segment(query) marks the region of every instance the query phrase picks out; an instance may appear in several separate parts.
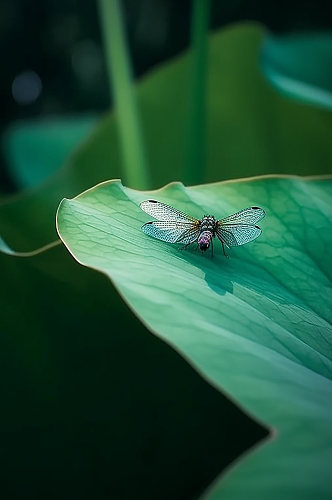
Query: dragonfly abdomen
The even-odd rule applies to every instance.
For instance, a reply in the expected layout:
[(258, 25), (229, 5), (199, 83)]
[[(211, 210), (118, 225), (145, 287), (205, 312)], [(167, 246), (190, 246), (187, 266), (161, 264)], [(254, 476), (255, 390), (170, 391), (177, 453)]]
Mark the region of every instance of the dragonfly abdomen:
[(205, 230), (201, 232), (198, 238), (197, 242), (201, 251), (205, 251), (209, 248), (213, 235), (211, 230)]

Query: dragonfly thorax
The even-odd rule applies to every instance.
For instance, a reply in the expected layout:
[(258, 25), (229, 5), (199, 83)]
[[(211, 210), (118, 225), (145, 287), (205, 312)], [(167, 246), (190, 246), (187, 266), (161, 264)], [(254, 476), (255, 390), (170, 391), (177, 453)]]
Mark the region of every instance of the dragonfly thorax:
[(204, 216), (201, 221), (200, 224), (200, 229), (202, 232), (207, 230), (212, 232), (213, 233), (215, 232), (216, 228), (216, 221), (214, 216)]

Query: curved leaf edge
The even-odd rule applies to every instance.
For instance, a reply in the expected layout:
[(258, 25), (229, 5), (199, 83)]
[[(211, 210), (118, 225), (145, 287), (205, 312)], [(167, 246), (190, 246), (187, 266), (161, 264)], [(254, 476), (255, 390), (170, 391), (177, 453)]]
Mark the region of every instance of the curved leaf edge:
[(286, 76), (269, 66), (267, 62), (263, 61), (262, 64), (266, 78), (273, 88), (282, 93), (287, 98), (296, 100), (300, 104), (310, 105), (319, 109), (331, 111), (332, 109), (332, 103), (331, 96), (329, 92), (316, 86)]
[(33, 257), (48, 251), (49, 250), (61, 244), (61, 240), (59, 239), (51, 242), (43, 246), (33, 250), (25, 252), (22, 252), (14, 250), (10, 247), (0, 235), (0, 253), (15, 257), (19, 257), (24, 258)]

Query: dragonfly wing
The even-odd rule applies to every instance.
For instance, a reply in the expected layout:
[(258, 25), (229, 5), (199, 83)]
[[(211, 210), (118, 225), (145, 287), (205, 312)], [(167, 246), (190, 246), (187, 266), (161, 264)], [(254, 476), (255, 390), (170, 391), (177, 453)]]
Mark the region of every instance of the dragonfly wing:
[(185, 222), (173, 221), (153, 221), (145, 223), (142, 227), (142, 231), (146, 234), (155, 238), (166, 242), (173, 243), (180, 242), (186, 244), (192, 241), (187, 241), (192, 238), (194, 233), (197, 233), (197, 238), (199, 231), (192, 223)]
[(265, 211), (258, 207), (249, 207), (229, 216), (219, 220), (218, 223), (222, 226), (226, 224), (240, 224), (255, 225), (259, 221), (265, 216)]
[(197, 241), (200, 232), (199, 229), (193, 228), (189, 229), (177, 240), (177, 243), (189, 244), (194, 242)]
[(172, 220), (177, 221), (192, 222), (197, 222), (197, 219), (194, 218), (166, 204), (159, 202), (155, 200), (147, 200), (140, 203), (140, 208), (147, 213), (153, 217), (160, 221), (167, 221)]
[(232, 225), (228, 224), (222, 224), (217, 231), (218, 238), (225, 244), (229, 247), (235, 246), (239, 246), (247, 243), (257, 238), (261, 234), (261, 230), (258, 226), (254, 225), (246, 224), (236, 224)]

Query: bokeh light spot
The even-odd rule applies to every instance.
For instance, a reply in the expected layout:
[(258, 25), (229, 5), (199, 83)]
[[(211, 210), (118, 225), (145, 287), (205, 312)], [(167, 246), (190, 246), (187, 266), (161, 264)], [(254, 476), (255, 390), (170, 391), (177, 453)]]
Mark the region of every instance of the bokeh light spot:
[(13, 81), (12, 86), (12, 94), (14, 99), (18, 104), (25, 105), (35, 102), (40, 95), (42, 90), (42, 83), (40, 78), (38, 74), (32, 70), (28, 70), (21, 73), (16, 76)]

